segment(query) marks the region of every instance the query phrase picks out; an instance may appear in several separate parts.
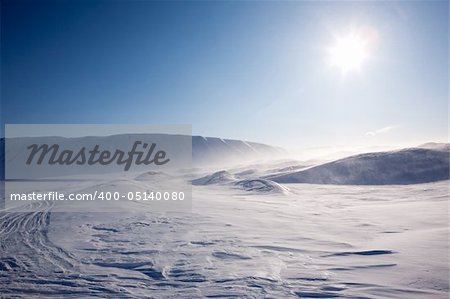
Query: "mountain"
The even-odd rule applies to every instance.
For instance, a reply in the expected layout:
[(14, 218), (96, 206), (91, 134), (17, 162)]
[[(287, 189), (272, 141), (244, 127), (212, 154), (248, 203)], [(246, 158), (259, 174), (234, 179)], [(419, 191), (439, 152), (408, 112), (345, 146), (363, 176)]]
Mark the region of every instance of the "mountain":
[[(33, 144), (46, 144), (50, 145), (58, 144), (62, 150), (69, 149), (76, 153), (80, 148), (92, 149), (96, 145), (100, 145), (100, 150), (107, 150), (113, 153), (117, 149), (128, 151), (133, 140), (137, 140), (151, 144), (155, 143), (158, 147), (166, 151), (172, 162), (171, 164), (183, 168), (188, 168), (192, 166), (228, 165), (232, 163), (240, 163), (244, 161), (279, 158), (285, 156), (286, 152), (280, 148), (258, 143), (210, 137), (179, 135), (157, 134), (121, 134), (108, 136), (67, 138), (63, 137), (29, 137), (8, 139), (6, 149), (4, 138), (0, 139), (0, 164), (1, 170), (0, 179), (4, 179), (5, 159), (5, 151), (7, 155), (6, 167), (10, 178), (23, 178), (22, 174), (32, 177), (45, 177), (47, 173), (54, 175), (59, 174), (78, 173), (90, 173), (91, 169), (85, 166), (81, 172), (81, 166), (74, 165), (70, 166), (48, 165), (43, 164), (38, 167), (27, 166), (24, 162), (30, 153), (26, 146)], [(106, 169), (111, 165), (98, 167), (96, 171)], [(192, 156), (192, 165), (190, 162)]]
[(350, 185), (364, 185), (411, 184), (432, 182), (449, 179), (449, 156), (450, 152), (448, 147), (439, 146), (443, 149), (434, 149), (419, 147), (387, 152), (368, 153), (352, 156), (292, 173), (269, 177), (272, 180), (279, 183), (300, 183), (323, 184)]
[(192, 147), (193, 161), (194, 165), (205, 165), (218, 164), (225, 165), (231, 163), (240, 163), (244, 161), (272, 158), (279, 158), (287, 156), (287, 152), (281, 148), (258, 143), (237, 140), (216, 138), (212, 137), (192, 136)]
[[(273, 173), (262, 177), (256, 177), (252, 179), (264, 179), (279, 183), (306, 183), (317, 184), (362, 185), (410, 184), (431, 182), (449, 179), (449, 163), (450, 145), (443, 143), (427, 143), (417, 147), (394, 151), (359, 154), (334, 161), (299, 170), (289, 168), (284, 172)], [(214, 167), (223, 165), (227, 166), (252, 160), (275, 159), (286, 157), (287, 153), (281, 148), (258, 143), (210, 137), (179, 135), (153, 134), (128, 134), (99, 137), (87, 137), (73, 138), (51, 137), (13, 138), (11, 143), (19, 145), (24, 140), (28, 143), (57, 143), (63, 148), (78, 148), (83, 145), (89, 148), (96, 144), (100, 144), (102, 149), (114, 150), (118, 148), (128, 149), (130, 140), (136, 139), (146, 142), (155, 142), (167, 151), (174, 164), (182, 168), (191, 164), (186, 162), (186, 157), (192, 157), (192, 167)], [(23, 146), (9, 147), (8, 160), (22, 159), (27, 156), (28, 152)], [(0, 141), (0, 179), (4, 179), (5, 159), (5, 141), (2, 137)], [(38, 177), (44, 177), (45, 170), (42, 166), (34, 170), (28, 166), (26, 170), (11, 168), (20, 175), (26, 172), (31, 175), (35, 172)], [(220, 172), (210, 177), (201, 178), (209, 182), (221, 181), (225, 177), (229, 178), (228, 174)], [(201, 179), (192, 183), (205, 184)], [(53, 175), (56, 166), (51, 166)], [(148, 166), (144, 171), (153, 171)], [(63, 166), (65, 172), (69, 167)], [(192, 154), (189, 148), (192, 144)]]
[(4, 138), (0, 138), (0, 180), (3, 180), (5, 177), (5, 140)]
[(445, 150), (449, 151), (450, 149), (450, 144), (448, 143), (443, 143), (430, 142), (417, 146), (420, 148), (430, 149), (439, 150)]

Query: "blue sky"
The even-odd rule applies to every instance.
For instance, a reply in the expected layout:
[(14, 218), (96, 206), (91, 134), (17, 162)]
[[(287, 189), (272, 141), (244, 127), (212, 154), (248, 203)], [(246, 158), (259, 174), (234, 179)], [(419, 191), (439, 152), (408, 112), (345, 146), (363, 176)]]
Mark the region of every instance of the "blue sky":
[[(1, 105), (2, 123), (100, 123), (123, 124), (192, 124), (194, 134), (263, 142), (293, 148), (316, 146), (411, 145), (429, 141), (447, 141), (448, 123), (448, 1), (354, 2), (290, 2), (193, 1), (189, 2), (121, 1), (72, 1), (44, 2), (2, 1), (1, 58), (2, 84)], [(345, 34), (355, 28), (372, 28), (378, 40), (360, 70), (345, 73), (327, 63), (328, 51), (337, 34)]]

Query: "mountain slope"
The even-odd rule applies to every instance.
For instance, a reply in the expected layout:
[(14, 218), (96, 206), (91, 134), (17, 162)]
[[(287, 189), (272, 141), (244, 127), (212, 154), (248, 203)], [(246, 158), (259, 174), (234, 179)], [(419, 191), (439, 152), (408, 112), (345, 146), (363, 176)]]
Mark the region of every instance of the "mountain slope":
[[(150, 143), (154, 142), (159, 146), (166, 150), (170, 154), (173, 161), (178, 161), (173, 158), (178, 157), (184, 161), (186, 153), (190, 157), (190, 147), (192, 143), (192, 165), (197, 166), (226, 165), (234, 163), (240, 163), (253, 160), (278, 158), (283, 157), (286, 153), (283, 149), (259, 143), (210, 137), (179, 135), (155, 134), (122, 134), (113, 136), (68, 138), (60, 137), (36, 137), (12, 138), (9, 142), (9, 149), (4, 147), (5, 139), (0, 137), (0, 179), (4, 179), (5, 159), (5, 150), (9, 152), (8, 159), (8, 163), (19, 157), (22, 160), (29, 156), (29, 151), (24, 145), (35, 144), (58, 144), (63, 149), (79, 149), (84, 146), (88, 149), (93, 148), (96, 144), (100, 145), (102, 150), (109, 150), (113, 152), (117, 149), (126, 150), (130, 148), (130, 139)], [(43, 166), (38, 169), (38, 173), (45, 173)], [(22, 170), (13, 167), (14, 170), (20, 173)], [(50, 173), (54, 173), (54, 167), (52, 166)], [(185, 140), (180, 143), (180, 139)]]
[(308, 169), (288, 174), (271, 177), (270, 179), (279, 183), (301, 183), (324, 184), (351, 185), (373, 185), (402, 184), (410, 184), (431, 182), (449, 179), (449, 150), (438, 150), (422, 148), (411, 148), (398, 151), (362, 154), (319, 165)]
[(211, 137), (193, 136), (192, 139), (192, 147), (193, 161), (195, 165), (212, 164), (217, 164), (240, 163), (246, 160), (251, 160), (269, 158), (280, 158), (287, 154), (283, 149), (280, 148), (259, 143), (249, 142), (239, 140), (225, 139)]

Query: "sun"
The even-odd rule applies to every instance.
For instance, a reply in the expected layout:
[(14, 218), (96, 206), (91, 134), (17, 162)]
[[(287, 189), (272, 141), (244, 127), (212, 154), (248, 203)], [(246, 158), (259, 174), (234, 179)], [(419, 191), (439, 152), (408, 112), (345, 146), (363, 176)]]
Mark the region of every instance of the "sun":
[(372, 43), (374, 33), (366, 30), (360, 30), (358, 31), (352, 31), (343, 35), (336, 35), (335, 37), (334, 44), (328, 49), (329, 59), (331, 66), (339, 68), (344, 73), (351, 71), (359, 71), (369, 56), (370, 46)]

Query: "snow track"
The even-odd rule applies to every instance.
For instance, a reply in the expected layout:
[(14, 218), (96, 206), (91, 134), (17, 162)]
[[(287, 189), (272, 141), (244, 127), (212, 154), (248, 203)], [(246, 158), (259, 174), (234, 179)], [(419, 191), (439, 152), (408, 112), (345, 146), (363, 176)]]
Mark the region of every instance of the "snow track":
[(95, 276), (81, 275), (78, 270), (80, 264), (73, 255), (50, 241), (48, 233), (50, 223), (52, 203), (43, 202), (33, 205), (34, 212), (17, 212), (9, 211), (0, 213), (0, 289), (3, 296), (14, 297), (33, 297), (71, 295), (76, 296), (93, 296), (107, 293), (116, 294), (123, 294), (123, 289), (120, 289), (111, 282), (105, 281), (101, 275)]
[(0, 213), (0, 298), (265, 298), (406, 298), (410, 299), (445, 298), (448, 294), (448, 181), (430, 184), (401, 186), (339, 186), (291, 184), (287, 194), (244, 191), (230, 184), (194, 186), (195, 199), (192, 213), (158, 213), (146, 210), (144, 205), (129, 205), (122, 213), (54, 212), (51, 204), (40, 203), (38, 211), (22, 212), (5, 211)]

